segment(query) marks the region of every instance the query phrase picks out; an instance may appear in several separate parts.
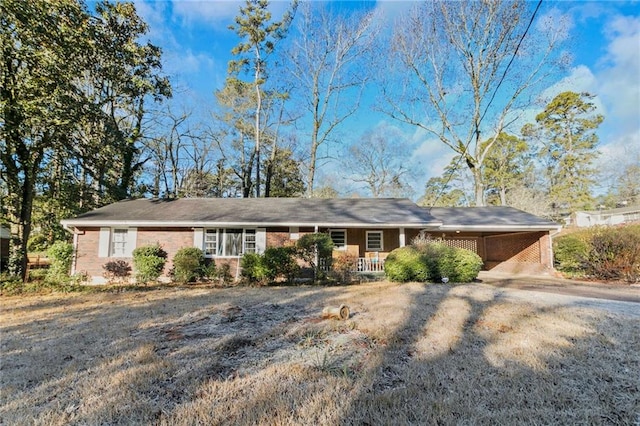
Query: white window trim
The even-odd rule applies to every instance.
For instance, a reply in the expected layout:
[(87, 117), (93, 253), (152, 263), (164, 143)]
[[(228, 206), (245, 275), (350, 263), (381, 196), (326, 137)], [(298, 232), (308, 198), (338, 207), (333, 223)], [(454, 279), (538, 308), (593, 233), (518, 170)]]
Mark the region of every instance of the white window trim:
[[(216, 253), (220, 250), (223, 254), (225, 250), (224, 245), (226, 242), (226, 231), (229, 229), (242, 229), (242, 253), (238, 255), (232, 255), (204, 254), (206, 258), (241, 258), (244, 254), (246, 250), (246, 241), (247, 231), (255, 231), (255, 253), (263, 253), (266, 245), (266, 228), (252, 228), (198, 228), (194, 229), (194, 245), (205, 252), (205, 238), (208, 231), (216, 231)], [(220, 248), (221, 244), (223, 245), (221, 251)]]
[[(377, 230), (375, 231), (366, 231), (366, 251), (383, 251), (384, 249), (384, 232), (382, 231)], [(381, 247), (377, 248), (370, 247), (369, 242), (369, 235), (371, 235), (372, 234), (379, 234), (380, 236), (380, 246)]]
[[(347, 239), (347, 233), (346, 229), (331, 229), (329, 230), (329, 234), (330, 238), (333, 232), (343, 232), (344, 234), (344, 244), (343, 246), (334, 246), (334, 250), (345, 251), (347, 250), (347, 244), (348, 246)], [(334, 244), (335, 245), (335, 241)]]
[[(99, 233), (98, 253), (98, 257), (105, 258), (131, 258), (133, 255), (133, 251), (136, 247), (137, 239), (137, 228), (128, 227), (101, 227)], [(114, 255), (112, 246), (114, 231), (118, 230), (127, 230), (124, 254), (119, 256)]]

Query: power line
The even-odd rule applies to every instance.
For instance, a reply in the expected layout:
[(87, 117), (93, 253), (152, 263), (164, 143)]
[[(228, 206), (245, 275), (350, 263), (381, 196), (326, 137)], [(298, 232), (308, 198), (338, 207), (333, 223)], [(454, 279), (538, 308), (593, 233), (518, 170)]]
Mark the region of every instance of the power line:
[[(479, 127), (487, 113), (490, 106), (494, 100), (496, 95), (506, 76), (509, 69), (514, 61), (517, 54), (524, 39), (528, 33), (541, 6), (543, 0), (539, 0), (526, 28), (517, 45), (508, 64), (507, 65), (485, 109), (478, 123), (478, 127)], [(429, 208), (429, 213), (439, 199), (443, 194), (445, 189), (448, 185), (454, 174), (457, 170), (468, 149), (473, 138), (470, 138), (460, 156), (450, 171), (447, 179), (433, 203)]]

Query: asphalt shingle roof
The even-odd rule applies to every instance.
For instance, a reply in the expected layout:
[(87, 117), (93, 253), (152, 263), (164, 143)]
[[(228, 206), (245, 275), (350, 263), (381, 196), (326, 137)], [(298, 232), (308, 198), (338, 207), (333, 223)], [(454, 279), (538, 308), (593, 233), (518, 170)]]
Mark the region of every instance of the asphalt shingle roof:
[(221, 198), (209, 198), (195, 199), (184, 198), (175, 200), (141, 199), (120, 201), (64, 221), (67, 226), (108, 226), (117, 224), (156, 223), (166, 226), (170, 223), (189, 225), (201, 224), (245, 224), (269, 226), (366, 226), (409, 226), (420, 227), (439, 226), (440, 222), (425, 210), (407, 199), (391, 199), (353, 198), (345, 199), (269, 198), (247, 198), (243, 199)]
[(443, 227), (448, 228), (470, 229), (472, 228), (495, 229), (530, 229), (532, 228), (549, 230), (558, 228), (560, 225), (546, 219), (511, 207), (501, 206), (487, 206), (485, 207), (466, 207), (462, 208), (446, 207), (433, 207), (427, 210), (437, 219), (443, 222)]
[(243, 199), (227, 198), (183, 198), (172, 200), (148, 199), (126, 200), (112, 204), (61, 222), (68, 226), (237, 226), (310, 226), (333, 227), (406, 227), (448, 230), (507, 231), (548, 230), (557, 229), (559, 225), (548, 220), (514, 208), (493, 206), (485, 207), (438, 207), (428, 208), (420, 207), (408, 199), (374, 198), (311, 199), (303, 198), (247, 198)]

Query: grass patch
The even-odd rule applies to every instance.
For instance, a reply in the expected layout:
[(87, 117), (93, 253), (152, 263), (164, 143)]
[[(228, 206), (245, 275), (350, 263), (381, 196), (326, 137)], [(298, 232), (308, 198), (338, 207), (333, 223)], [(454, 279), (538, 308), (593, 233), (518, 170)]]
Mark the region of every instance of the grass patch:
[[(345, 424), (441, 424), (466, 423), (519, 424), (534, 421), (543, 424), (633, 424), (640, 421), (640, 376), (640, 320), (584, 308), (507, 299), (503, 291), (485, 285), (397, 284), (382, 282), (356, 286), (324, 287), (309, 286), (252, 288), (158, 287), (150, 291), (26, 295), (0, 298), (0, 421), (7, 424)], [(349, 304), (353, 316), (347, 321), (321, 320), (322, 307)]]

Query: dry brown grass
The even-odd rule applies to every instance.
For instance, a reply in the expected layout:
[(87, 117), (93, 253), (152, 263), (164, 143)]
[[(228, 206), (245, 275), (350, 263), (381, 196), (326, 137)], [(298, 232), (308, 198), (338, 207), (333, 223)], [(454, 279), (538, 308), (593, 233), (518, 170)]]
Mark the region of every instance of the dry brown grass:
[[(0, 424), (160, 424), (165, 425), (244, 424), (640, 424), (640, 322), (637, 317), (616, 316), (591, 309), (510, 298), (508, 292), (478, 284), (459, 286), (376, 283), (357, 286), (207, 289), (166, 289), (143, 292), (1, 297)], [(349, 304), (353, 318), (343, 322), (319, 318), (323, 307)]]

